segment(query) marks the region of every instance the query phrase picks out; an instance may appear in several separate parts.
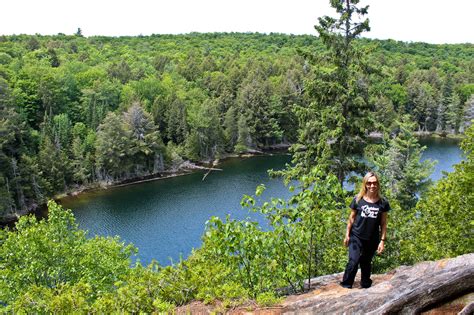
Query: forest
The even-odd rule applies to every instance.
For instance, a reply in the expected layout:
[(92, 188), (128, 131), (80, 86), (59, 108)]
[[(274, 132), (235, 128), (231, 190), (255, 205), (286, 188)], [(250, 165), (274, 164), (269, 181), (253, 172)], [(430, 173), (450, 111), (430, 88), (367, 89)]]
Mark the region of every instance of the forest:
[[(195, 300), (216, 304), (218, 313), (251, 300), (262, 306), (278, 303), (285, 294), (305, 292), (304, 281), (316, 276), (343, 271), (347, 257), (342, 242), (347, 220), (347, 206), (355, 194), (342, 184), (369, 169), (378, 171), (384, 196), (391, 204), (386, 250), (376, 261), (373, 272), (384, 272), (400, 265), (473, 253), (474, 173), (474, 49), (473, 44), (445, 45), (369, 40), (360, 37), (370, 30), (366, 7), (358, 7), (358, 0), (330, 1), (339, 17), (321, 17), (316, 28), (319, 36), (305, 36), (225, 33), (120, 37), (83, 37), (79, 29), (75, 36), (0, 36), (0, 125), (1, 141), (0, 195), (2, 216), (18, 215), (48, 200), (48, 219), (38, 220), (32, 215), (21, 216), (14, 228), (0, 229), (0, 313), (172, 313), (175, 307)], [(279, 144), (289, 144), (294, 163), (271, 175), (281, 177), (293, 194), (288, 200), (275, 197), (261, 204), (258, 199), (266, 187), (258, 185), (254, 196), (243, 196), (241, 205), (265, 218), (265, 227), (254, 221), (210, 217), (200, 246), (186, 258), (166, 267), (154, 261), (147, 267), (132, 259), (138, 249), (114, 237), (91, 236), (79, 228), (71, 212), (56, 204), (50, 197), (85, 186), (122, 181), (169, 170), (184, 160), (203, 162), (235, 153), (267, 149)], [(423, 150), (416, 137), (418, 131), (460, 137), (465, 159), (434, 184), (428, 180), (433, 163), (419, 160)], [(369, 141), (377, 133), (379, 141)]]
[[(313, 98), (308, 92), (326, 49), (320, 37), (305, 35), (243, 33), (226, 33), (140, 36), (136, 37), (83, 37), (80, 30), (73, 36), (12, 35), (0, 37), (0, 197), (0, 218), (10, 218), (25, 213), (44, 203), (49, 198), (85, 187), (94, 187), (155, 174), (175, 168), (184, 160), (207, 161), (252, 149), (267, 149), (277, 144), (293, 144), (298, 142), (296, 108), (308, 106)], [(463, 133), (465, 126), (474, 116), (473, 94), (474, 90), (474, 49), (472, 44), (448, 45), (358, 39), (354, 43), (366, 53), (365, 101), (373, 113), (374, 126), (366, 132), (380, 132), (393, 129), (398, 118), (408, 113), (416, 123), (416, 130), (438, 133), (442, 135)]]

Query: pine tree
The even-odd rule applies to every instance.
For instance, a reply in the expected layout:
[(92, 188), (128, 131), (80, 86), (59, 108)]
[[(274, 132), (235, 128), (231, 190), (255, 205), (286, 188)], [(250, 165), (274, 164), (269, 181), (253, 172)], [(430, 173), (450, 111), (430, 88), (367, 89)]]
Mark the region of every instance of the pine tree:
[(244, 115), (240, 115), (238, 121), (238, 135), (237, 142), (234, 148), (234, 151), (238, 153), (242, 153), (248, 150), (248, 148), (252, 146), (252, 143), (250, 135), (249, 128), (247, 124), (247, 120)]
[(123, 121), (120, 116), (112, 112), (110, 112), (99, 127), (96, 144), (96, 163), (99, 170), (99, 179), (104, 180), (110, 180), (119, 179), (127, 176), (132, 168), (132, 161), (130, 161), (131, 141), (130, 130), (126, 129)]
[(363, 62), (362, 51), (356, 47), (354, 41), (362, 32), (370, 30), (368, 22), (364, 17), (367, 13), (368, 7), (357, 8), (358, 0), (331, 0), (331, 6), (336, 9), (339, 19), (326, 16), (319, 19), (319, 25), (315, 26), (328, 52), (314, 65), (313, 78), (306, 86), (306, 95), (311, 100), (308, 106), (301, 106), (297, 108), (296, 113), (299, 123), (298, 143), (292, 148), (297, 173), (307, 173), (314, 165), (318, 165), (328, 172), (334, 173), (342, 184), (348, 172), (361, 170), (363, 165), (356, 155), (361, 155), (365, 147), (370, 118), (368, 99), (368, 89), (366, 75), (366, 68)]
[(88, 177), (87, 170), (85, 164), (86, 158), (85, 160), (84, 147), (82, 141), (79, 137), (75, 137), (72, 142), (72, 148), (71, 146), (72, 155), (71, 166), (73, 169), (73, 178), (76, 183), (82, 184), (87, 182)]
[(227, 111), (225, 114), (224, 123), (224, 132), (225, 142), (228, 148), (230, 148), (229, 151), (232, 151), (234, 146), (237, 142), (238, 134), (237, 113), (235, 107), (231, 106)]
[(74, 35), (78, 37), (83, 37), (82, 31), (83, 30), (79, 27), (75, 33)]
[(437, 126), (436, 131), (440, 132), (441, 131), (446, 131), (448, 126), (448, 116), (447, 109), (448, 109), (453, 92), (453, 88), (452, 75), (448, 75), (444, 83), (442, 91), (442, 98), (438, 105), (437, 122)]
[(59, 147), (55, 146), (48, 136), (45, 136), (40, 146), (40, 150), (38, 154), (38, 162), (42, 177), (46, 180), (47, 184), (45, 188), (47, 195), (51, 196), (56, 193), (65, 191), (67, 184), (67, 179), (70, 173), (69, 162), (66, 155)]
[(53, 126), (52, 127), (53, 137), (55, 145), (60, 148), (68, 151), (71, 144), (71, 130), (72, 132), (71, 122), (67, 114), (63, 114), (55, 115), (52, 121)]
[(155, 161), (161, 159), (165, 149), (157, 127), (156, 127), (150, 114), (145, 111), (139, 103), (134, 103), (124, 115), (125, 128), (129, 131), (131, 136), (130, 143), (131, 147), (128, 153), (134, 165), (136, 175), (140, 176), (144, 173), (149, 173), (156, 170)]
[(404, 115), (401, 121), (396, 122), (398, 131), (394, 137), (388, 140), (387, 145), (380, 148), (380, 152), (369, 157), (381, 176), (385, 187), (384, 191), (391, 191), (394, 198), (399, 202), (403, 209), (410, 209), (415, 206), (419, 196), (424, 193), (431, 183), (429, 176), (432, 172), (434, 163), (428, 160), (421, 162), (420, 159), (425, 148), (420, 145), (414, 134), (416, 124), (409, 115)]
[(272, 93), (271, 87), (268, 80), (265, 80), (264, 75), (261, 71), (258, 70), (250, 72), (242, 84), (238, 93), (237, 100), (240, 112), (244, 114), (247, 118), (247, 123), (252, 140), (256, 142), (257, 144), (266, 146), (273, 140), (281, 138), (281, 131), (276, 118), (275, 112), (272, 108), (272, 101), (271, 97)]
[(448, 102), (446, 110), (447, 122), (447, 124), (451, 129), (454, 133), (458, 133), (463, 119), (463, 107), (460, 101), (460, 99), (457, 93), (453, 93), (448, 99), (447, 102)]
[(168, 112), (167, 119), (167, 127), (166, 129), (168, 137), (175, 143), (178, 144), (184, 142), (188, 132), (188, 128), (186, 120), (186, 109), (185, 105), (182, 100), (176, 98), (171, 104)]

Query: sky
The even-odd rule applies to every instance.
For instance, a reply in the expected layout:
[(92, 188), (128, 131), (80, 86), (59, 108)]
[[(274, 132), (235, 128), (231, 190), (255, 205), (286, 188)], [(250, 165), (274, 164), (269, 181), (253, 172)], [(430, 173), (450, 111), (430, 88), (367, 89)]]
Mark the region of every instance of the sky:
[[(110, 36), (164, 34), (176, 34), (194, 32), (247, 32), (299, 34), (318, 35), (314, 29), (318, 17), (325, 15), (335, 15), (329, 4), (329, 0), (144, 0), (5, 0), (0, 6), (0, 35), (21, 34), (37, 34), (48, 35), (61, 33), (72, 34), (80, 27), (84, 36), (103, 35)], [(474, 43), (474, 25), (472, 15), (474, 11), (474, 0), (362, 0), (361, 4), (370, 5), (369, 14), (371, 29), (364, 37), (383, 39), (391, 39), (409, 42), (446, 43)]]

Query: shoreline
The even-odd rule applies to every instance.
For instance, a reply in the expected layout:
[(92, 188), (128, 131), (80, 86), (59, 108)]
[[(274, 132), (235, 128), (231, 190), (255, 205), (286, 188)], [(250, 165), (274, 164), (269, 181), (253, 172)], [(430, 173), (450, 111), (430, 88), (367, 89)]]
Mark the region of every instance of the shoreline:
[[(280, 154), (287, 154), (292, 144), (287, 143), (274, 145), (261, 149), (252, 149), (240, 154), (234, 153), (225, 154), (221, 157), (217, 158), (213, 161), (209, 160), (205, 160), (194, 162), (187, 160), (175, 169), (167, 170), (153, 174), (136, 177), (108, 184), (97, 182), (90, 186), (84, 187), (60, 194), (51, 198), (58, 201), (64, 198), (77, 196), (85, 192), (96, 191), (132, 185), (159, 180), (166, 179), (193, 174), (197, 171), (209, 171), (216, 170), (223, 171), (220, 169), (214, 169), (222, 162), (234, 158), (243, 159), (266, 155), (272, 155), (276, 152)], [(463, 140), (464, 134), (441, 133), (437, 132), (417, 131), (413, 133), (418, 139), (423, 138), (458, 140)], [(382, 137), (380, 133), (370, 133), (369, 138), (377, 139)], [(203, 165), (212, 165), (210, 167)], [(184, 163), (185, 166), (181, 168)]]
[[(261, 149), (251, 149), (241, 154), (233, 153), (225, 154), (213, 161), (209, 160), (205, 160), (194, 162), (188, 161), (183, 161), (178, 167), (152, 174), (135, 177), (115, 182), (96, 182), (86, 186), (85, 185), (73, 187), (68, 191), (55, 195), (50, 198), (60, 203), (62, 199), (74, 197), (78, 196), (84, 193), (98, 191), (159, 180), (166, 179), (193, 174), (197, 171), (208, 171), (219, 170), (223, 170), (216, 168), (222, 162), (233, 158), (244, 159), (259, 156), (278, 154), (288, 154), (291, 144), (286, 143), (269, 146)], [(45, 212), (46, 207), (46, 203), (36, 204), (31, 208), (26, 211), (20, 213), (16, 213), (0, 219), (0, 228), (7, 226), (11, 226), (18, 221), (20, 217), (31, 214), (35, 214), (37, 218), (43, 216), (41, 214)], [(464, 138), (464, 134), (441, 133), (435, 132), (416, 131), (415, 136), (419, 139), (424, 139), (428, 138), (435, 139), (442, 139), (459, 141)], [(378, 139), (382, 137), (381, 133), (374, 132), (369, 135), (369, 138)]]
[[(222, 169), (216, 168), (221, 162), (233, 158), (240, 158), (244, 159), (264, 155), (271, 155), (271, 153), (260, 151), (260, 152), (237, 154), (229, 154), (217, 159), (212, 162), (207, 160), (205, 161), (193, 162), (186, 160), (177, 168), (172, 170), (167, 170), (152, 174), (132, 178), (108, 184), (95, 183), (95, 185), (90, 187), (75, 190), (55, 196), (51, 199), (58, 201), (64, 198), (77, 196), (84, 192), (116, 188), (117, 187), (122, 187), (142, 183), (166, 179), (193, 174), (198, 171), (222, 171)], [(211, 164), (213, 167), (202, 166)]]
[[(464, 138), (464, 134), (460, 133), (457, 134), (444, 132), (440, 132), (420, 131), (416, 131), (413, 133), (418, 139), (422, 138), (424, 139), (427, 138), (438, 139), (461, 140)], [(371, 132), (368, 136), (369, 139), (381, 139), (383, 136), (383, 134), (379, 132)]]
[[(156, 173), (127, 179), (110, 183), (100, 182), (96, 182), (86, 186), (72, 187), (71, 190), (58, 194), (49, 198), (59, 203), (66, 198), (76, 197), (84, 193), (99, 191), (132, 185), (177, 177), (193, 174), (199, 171), (222, 171), (222, 169), (216, 168), (223, 161), (234, 158), (244, 159), (258, 156), (273, 155), (273, 152), (287, 153), (290, 145), (273, 146), (263, 150), (250, 150), (241, 154), (226, 154), (214, 161), (206, 160), (196, 162), (192, 162), (188, 160), (184, 161), (175, 169), (171, 169)], [(23, 216), (33, 214), (38, 218), (44, 217), (47, 206), (45, 202), (41, 204), (36, 204), (34, 208), (29, 209), (23, 213), (13, 215), (0, 219), (0, 228), (8, 226), (12, 226)], [(210, 167), (205, 165), (211, 165)]]

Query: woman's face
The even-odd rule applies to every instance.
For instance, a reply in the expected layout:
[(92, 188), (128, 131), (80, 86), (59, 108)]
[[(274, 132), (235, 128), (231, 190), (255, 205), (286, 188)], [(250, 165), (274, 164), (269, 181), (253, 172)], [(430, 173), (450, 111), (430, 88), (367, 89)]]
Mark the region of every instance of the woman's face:
[(374, 176), (368, 178), (366, 185), (367, 191), (371, 193), (376, 193), (378, 190), (379, 186), (378, 186), (379, 184), (376, 177)]

